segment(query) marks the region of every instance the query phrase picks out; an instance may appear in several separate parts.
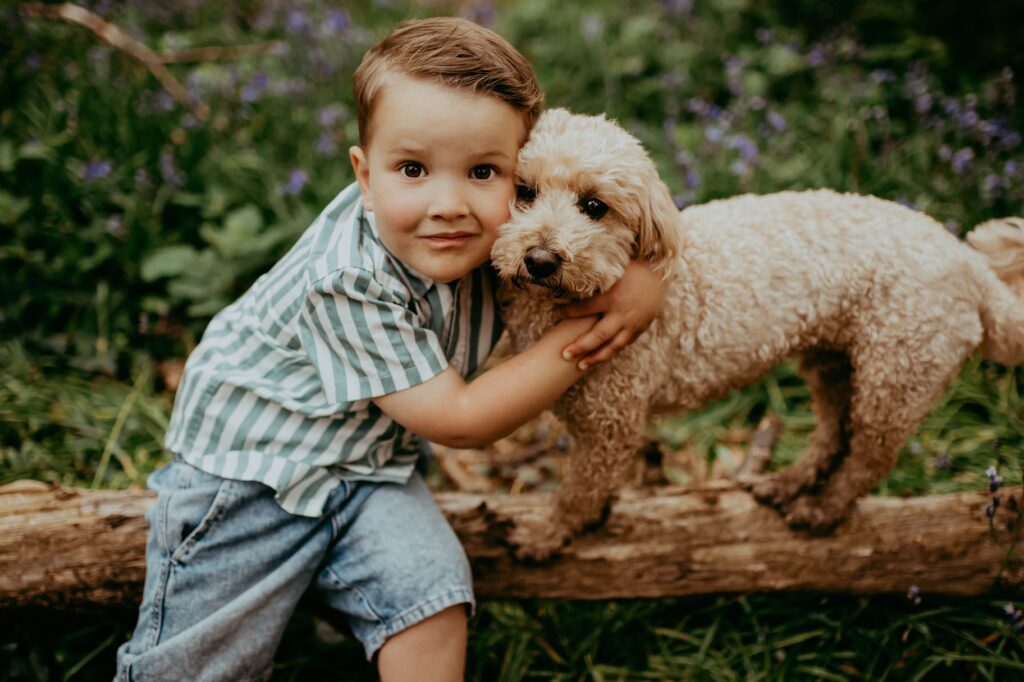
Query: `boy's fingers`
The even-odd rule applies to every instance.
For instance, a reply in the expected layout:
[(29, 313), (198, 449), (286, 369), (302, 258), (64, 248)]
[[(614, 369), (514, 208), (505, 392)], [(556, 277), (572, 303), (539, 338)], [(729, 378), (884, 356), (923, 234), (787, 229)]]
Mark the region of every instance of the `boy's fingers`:
[(563, 350), (563, 358), (567, 360), (586, 355), (598, 349), (611, 339), (621, 330), (621, 324), (607, 318), (602, 318), (586, 332)]
[(579, 364), (579, 369), (584, 370), (594, 365), (612, 358), (619, 351), (626, 347), (630, 342), (632, 338), (632, 333), (628, 330), (623, 330), (616, 335), (614, 339), (607, 343), (598, 350), (581, 360)]

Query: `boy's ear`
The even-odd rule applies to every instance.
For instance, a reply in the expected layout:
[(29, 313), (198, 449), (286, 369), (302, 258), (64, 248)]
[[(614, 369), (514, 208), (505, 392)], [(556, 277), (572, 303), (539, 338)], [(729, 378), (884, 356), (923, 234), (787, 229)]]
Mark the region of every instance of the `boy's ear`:
[(364, 210), (369, 211), (373, 211), (372, 195), (370, 190), (369, 175), (369, 164), (363, 149), (358, 146), (353, 146), (349, 148), (349, 157), (358, 183), (361, 191), (361, 198)]

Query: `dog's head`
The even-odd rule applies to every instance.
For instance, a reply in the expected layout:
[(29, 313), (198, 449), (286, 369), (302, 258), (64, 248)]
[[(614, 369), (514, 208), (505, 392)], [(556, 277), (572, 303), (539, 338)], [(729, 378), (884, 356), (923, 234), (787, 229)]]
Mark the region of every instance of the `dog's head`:
[(519, 154), (517, 165), (518, 190), (510, 221), (502, 227), (492, 250), (492, 263), (503, 278), (520, 286), (535, 285), (551, 290), (559, 298), (584, 298), (608, 289), (621, 275), (630, 259), (644, 259), (663, 271), (676, 259), (680, 246), (681, 219), (666, 186), (660, 179), (654, 165), (636, 138), (604, 116), (575, 115), (564, 109), (552, 109), (541, 116)]

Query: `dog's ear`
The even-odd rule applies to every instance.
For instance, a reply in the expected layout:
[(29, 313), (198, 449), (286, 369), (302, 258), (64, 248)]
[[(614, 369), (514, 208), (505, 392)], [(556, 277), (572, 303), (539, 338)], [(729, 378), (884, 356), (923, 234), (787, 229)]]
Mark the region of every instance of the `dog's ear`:
[(662, 270), (679, 255), (682, 244), (682, 224), (680, 214), (666, 185), (655, 175), (654, 179), (643, 187), (638, 200), (640, 211), (640, 218), (635, 246), (636, 258), (650, 262), (656, 270)]

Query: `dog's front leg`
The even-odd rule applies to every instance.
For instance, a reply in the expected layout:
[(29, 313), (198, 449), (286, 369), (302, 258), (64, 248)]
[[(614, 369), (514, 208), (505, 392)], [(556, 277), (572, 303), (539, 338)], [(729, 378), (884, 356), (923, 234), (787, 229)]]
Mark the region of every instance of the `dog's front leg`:
[(638, 398), (627, 407), (622, 404), (592, 406), (589, 412), (585, 407), (585, 395), (568, 410), (569, 425), (574, 444), (569, 453), (569, 469), (557, 492), (554, 506), (547, 518), (535, 523), (518, 523), (510, 538), (517, 558), (538, 561), (546, 559), (583, 531), (600, 525), (604, 521), (615, 493), (626, 483), (637, 451), (642, 444), (647, 422), (646, 400)]

